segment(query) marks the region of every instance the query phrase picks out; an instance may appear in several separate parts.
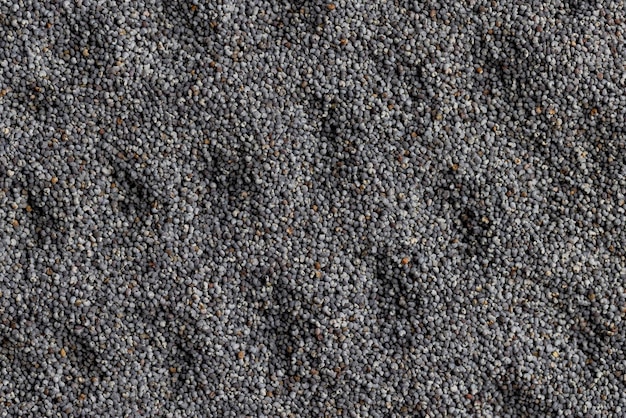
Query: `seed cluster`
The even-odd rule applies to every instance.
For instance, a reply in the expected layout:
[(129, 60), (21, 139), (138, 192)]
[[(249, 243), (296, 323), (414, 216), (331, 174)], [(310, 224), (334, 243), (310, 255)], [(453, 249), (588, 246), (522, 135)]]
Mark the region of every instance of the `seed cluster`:
[(185, 0), (18, 0), (0, 3), (0, 416), (294, 417), (305, 416), (621, 416), (626, 414), (626, 75), (625, 10), (622, 2), (585, 0), (519, 1)]

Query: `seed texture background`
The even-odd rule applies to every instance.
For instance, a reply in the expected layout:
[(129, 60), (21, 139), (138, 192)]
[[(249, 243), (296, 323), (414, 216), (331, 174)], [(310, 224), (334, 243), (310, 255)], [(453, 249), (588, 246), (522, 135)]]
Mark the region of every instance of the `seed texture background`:
[(623, 1), (546, 1), (337, 1), (0, 0), (0, 416), (172, 417), (619, 416), (626, 414), (626, 119), (626, 19)]

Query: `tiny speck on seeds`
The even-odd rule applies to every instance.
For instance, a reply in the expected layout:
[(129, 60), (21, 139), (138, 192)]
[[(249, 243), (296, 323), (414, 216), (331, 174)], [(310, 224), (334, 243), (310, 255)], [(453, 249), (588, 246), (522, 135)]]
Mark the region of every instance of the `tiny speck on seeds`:
[(239, 351), (237, 355), (238, 359), (240, 359), (240, 360), (244, 358), (245, 354), (245, 352), (243, 351)]
[(333, 10), (337, 9), (336, 8), (336, 5), (333, 3), (331, 3), (327, 5), (327, 8), (332, 11)]
[(406, 257), (402, 258), (401, 262), (403, 265), (407, 265), (410, 261), (410, 258), (409, 257)]
[(52, 183), (54, 184), (58, 183), (58, 178), (56, 177), (52, 177), (51, 180)]

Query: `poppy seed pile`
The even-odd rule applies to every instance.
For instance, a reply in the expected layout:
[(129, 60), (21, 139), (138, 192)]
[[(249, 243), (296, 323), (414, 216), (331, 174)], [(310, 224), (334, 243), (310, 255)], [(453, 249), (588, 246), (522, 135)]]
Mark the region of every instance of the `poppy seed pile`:
[(0, 4), (0, 417), (249, 417), (622, 416), (626, 414), (626, 14), (622, 1), (594, 0), (394, 1), (14, 0)]

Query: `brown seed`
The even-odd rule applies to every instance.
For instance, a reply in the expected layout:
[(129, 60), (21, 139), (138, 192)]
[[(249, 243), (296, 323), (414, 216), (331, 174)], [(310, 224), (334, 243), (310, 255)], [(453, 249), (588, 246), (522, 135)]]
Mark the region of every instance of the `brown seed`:
[(170, 367), (169, 369), (170, 373), (174, 374), (175, 372), (176, 374), (177, 370), (175, 367)]
[(315, 262), (314, 266), (316, 270), (320, 270), (321, 266), (319, 262)]
[(593, 116), (595, 116), (599, 113), (598, 112), (597, 108), (593, 108), (590, 113), (592, 117)]
[(403, 265), (407, 265), (410, 261), (410, 258), (408, 257), (404, 257), (401, 261), (401, 262)]
[(52, 183), (54, 184), (58, 183), (58, 178), (56, 177), (52, 177), (51, 180)]
[(19, 225), (19, 221), (15, 219), (11, 222), (14, 227), (17, 227)]
[(333, 10), (337, 9), (336, 8), (336, 5), (333, 3), (331, 3), (327, 5), (327, 8), (332, 11)]
[(482, 74), (483, 72), (483, 71), (482, 67), (478, 67), (477, 69), (476, 67), (476, 71), (478, 74)]
[(67, 354), (65, 349), (63, 348), (61, 348), (60, 353), (61, 357), (65, 358)]
[(343, 46), (347, 45), (348, 44), (348, 40), (344, 38), (340, 40), (340, 44)]
[(459, 167), (460, 166), (456, 163), (452, 164), (451, 168), (453, 171), (457, 171)]
[(245, 354), (244, 351), (239, 351), (237, 355), (238, 359), (240, 359), (240, 360), (244, 358)]

